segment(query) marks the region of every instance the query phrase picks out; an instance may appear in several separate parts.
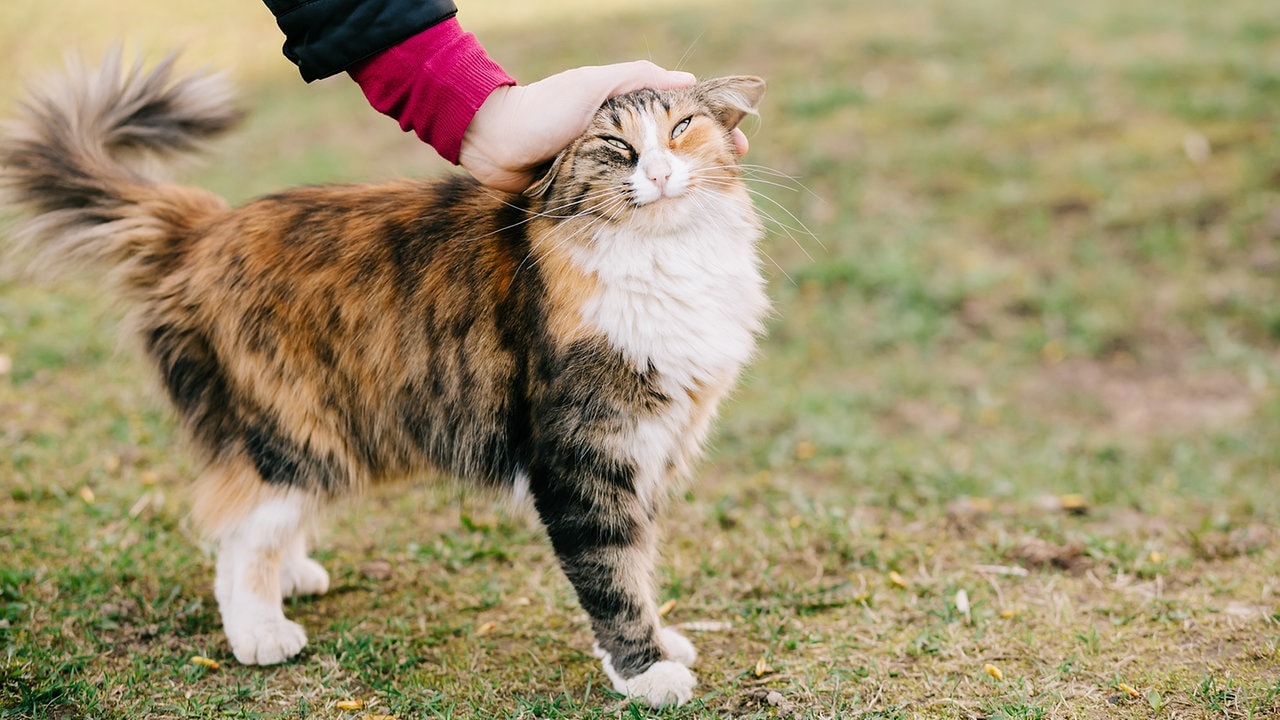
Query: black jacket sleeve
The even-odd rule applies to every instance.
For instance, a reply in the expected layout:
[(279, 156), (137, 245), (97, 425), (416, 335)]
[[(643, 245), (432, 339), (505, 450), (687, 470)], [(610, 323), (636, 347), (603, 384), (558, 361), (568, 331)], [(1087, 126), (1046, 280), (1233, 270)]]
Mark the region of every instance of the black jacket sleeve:
[(286, 37), (283, 50), (286, 57), (298, 65), (303, 78), (308, 82), (335, 74), (455, 15), (456, 7), (451, 0), (264, 0)]

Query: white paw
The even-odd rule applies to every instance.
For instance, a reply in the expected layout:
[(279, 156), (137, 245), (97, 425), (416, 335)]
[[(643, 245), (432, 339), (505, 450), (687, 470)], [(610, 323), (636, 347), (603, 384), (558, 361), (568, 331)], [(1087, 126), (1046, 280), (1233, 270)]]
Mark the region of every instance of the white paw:
[(241, 628), (226, 628), (226, 633), (236, 659), (241, 663), (247, 665), (268, 665), (280, 663), (298, 654), (306, 644), (307, 638), (304, 629), (298, 624), (281, 617)]
[[(627, 680), (615, 679), (615, 689), (629, 697), (644, 699), (652, 708), (660, 708), (673, 705), (682, 705), (691, 699), (696, 682), (696, 678), (686, 666), (674, 661), (660, 661), (652, 665), (648, 670)], [(621, 680), (622, 688), (618, 687), (618, 680)]]
[(665, 649), (667, 658), (690, 668), (697, 660), (697, 650), (687, 638), (673, 628), (665, 627), (660, 630), (661, 642)]
[[(652, 708), (659, 708), (671, 705), (681, 705), (691, 699), (693, 687), (697, 684), (696, 678), (685, 665), (675, 661), (660, 661), (650, 666), (648, 670), (629, 679), (622, 678), (612, 666), (610, 655), (597, 644), (593, 648), (593, 654), (602, 659), (602, 666), (615, 691), (628, 697), (643, 698)], [(688, 650), (696, 657), (696, 652), (688, 642), (681, 637), (688, 646)]]
[(330, 577), (326, 570), (317, 562), (309, 558), (303, 558), (282, 564), (280, 571), (280, 583), (283, 597), (290, 597), (308, 595), (320, 595), (326, 593), (330, 584)]

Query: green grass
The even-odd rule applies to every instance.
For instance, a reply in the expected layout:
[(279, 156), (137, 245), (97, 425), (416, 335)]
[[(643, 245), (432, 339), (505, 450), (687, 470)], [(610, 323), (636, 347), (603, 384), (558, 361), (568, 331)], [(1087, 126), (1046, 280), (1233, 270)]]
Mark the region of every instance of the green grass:
[[(645, 57), (703, 74), (757, 73), (771, 82), (748, 160), (796, 178), (759, 175), (760, 207), (794, 230), (775, 228), (765, 247), (776, 310), (760, 355), (724, 411), (709, 459), (666, 517), (660, 592), (678, 603), (667, 621), (718, 623), (690, 633), (701, 651), (699, 697), (662, 718), (1266, 718), (1280, 713), (1280, 495), (1280, 305), (1275, 301), (1280, 258), (1280, 23), (1267, 0), (1055, 3), (807, 0), (644, 4), (563, 0), (537, 4), (463, 4), (463, 21), (523, 81), (570, 66)], [(131, 717), (650, 717), (613, 694), (592, 657), (588, 627), (537, 526), (451, 488), (426, 484), (390, 487), (335, 513), (320, 556), (335, 581), (330, 595), (289, 605), (312, 639), (301, 658), (280, 668), (240, 668), (217, 627), (210, 556), (186, 527), (183, 489), (194, 470), (164, 406), (92, 281), (40, 288), (11, 279), (0, 287), (0, 437), (0, 717)], [(93, 56), (120, 34), (152, 56), (183, 45), (185, 66), (228, 67), (254, 116), (189, 178), (237, 200), (299, 183), (441, 173), (445, 166), (370, 110), (345, 78), (305, 87), (281, 58), (269, 16), (252, 2), (205, 10), (137, 0), (94, 7), (58, 0), (0, 9), (0, 39), (13, 57), (0, 72), (0, 98), (71, 46)], [(1085, 513), (1063, 512), (1061, 496), (1083, 494)], [(217, 671), (188, 663), (194, 654), (220, 661)], [(335, 703), (356, 697), (367, 709), (344, 712)]]

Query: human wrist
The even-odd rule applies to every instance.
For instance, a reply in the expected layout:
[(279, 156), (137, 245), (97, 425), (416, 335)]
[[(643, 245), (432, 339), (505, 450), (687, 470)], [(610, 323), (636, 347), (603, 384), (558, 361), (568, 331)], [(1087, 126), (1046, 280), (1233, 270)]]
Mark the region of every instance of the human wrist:
[(474, 35), (464, 31), (455, 19), (449, 19), (351, 68), (348, 72), (360, 86), (373, 107), (397, 120), (405, 131), (413, 131), (447, 160), (457, 164), (464, 134), (478, 110), (495, 89), (517, 82), (489, 57)]

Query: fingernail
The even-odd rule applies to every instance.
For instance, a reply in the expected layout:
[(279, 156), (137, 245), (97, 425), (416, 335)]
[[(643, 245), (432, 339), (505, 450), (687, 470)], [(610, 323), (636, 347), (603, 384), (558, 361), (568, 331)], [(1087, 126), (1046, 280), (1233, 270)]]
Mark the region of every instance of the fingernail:
[(680, 86), (692, 85), (696, 83), (696, 76), (691, 73), (683, 71), (670, 71), (670, 76), (673, 84)]

